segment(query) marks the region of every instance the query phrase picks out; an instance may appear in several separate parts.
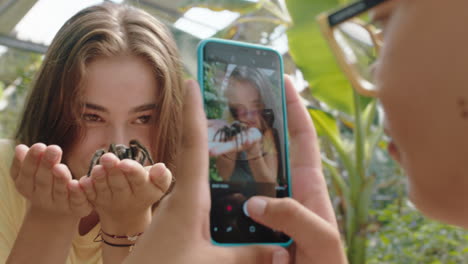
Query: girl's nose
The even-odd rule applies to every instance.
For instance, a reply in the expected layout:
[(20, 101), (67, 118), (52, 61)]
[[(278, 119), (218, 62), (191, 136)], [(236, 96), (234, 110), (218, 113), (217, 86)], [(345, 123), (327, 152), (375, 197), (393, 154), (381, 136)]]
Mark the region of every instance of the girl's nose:
[(114, 126), (109, 133), (109, 144), (122, 144), (127, 146), (129, 143), (129, 142), (131, 139), (129, 134), (125, 127), (116, 127)]

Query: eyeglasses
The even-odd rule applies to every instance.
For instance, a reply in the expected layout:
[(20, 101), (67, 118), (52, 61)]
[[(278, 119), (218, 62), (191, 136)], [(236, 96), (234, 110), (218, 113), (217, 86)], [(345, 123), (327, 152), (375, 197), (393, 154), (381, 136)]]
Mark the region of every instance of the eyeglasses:
[(373, 79), (373, 69), (380, 50), (382, 46), (382, 34), (380, 29), (373, 25), (357, 17), (361, 15), (370, 9), (388, 0), (361, 0), (332, 13), (322, 13), (317, 18), (318, 23), (342, 70), (355, 90), (362, 95), (372, 97), (376, 97), (376, 91)]

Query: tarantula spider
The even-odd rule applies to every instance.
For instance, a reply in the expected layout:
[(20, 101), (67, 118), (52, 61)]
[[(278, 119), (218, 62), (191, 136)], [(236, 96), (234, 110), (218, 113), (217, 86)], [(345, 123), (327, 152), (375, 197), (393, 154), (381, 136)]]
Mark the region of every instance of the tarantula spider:
[(238, 121), (234, 121), (231, 125), (227, 125), (217, 130), (213, 137), (213, 140), (217, 140), (221, 142), (226, 142), (232, 140), (234, 137), (236, 144), (236, 149), (239, 145), (238, 139), (237, 135), (240, 135), (240, 143), (243, 145), (244, 141), (242, 133), (248, 130), (248, 127), (246, 123)]
[[(120, 160), (125, 159), (131, 159), (135, 160), (141, 164), (144, 165), (147, 159), (151, 164), (155, 164), (150, 154), (146, 148), (141, 143), (134, 139), (129, 141), (129, 147), (121, 144), (116, 145), (111, 143), (107, 152), (110, 152), (116, 155)], [(91, 160), (89, 168), (87, 175), (89, 177), (93, 167), (99, 164), (100, 159), (106, 152), (103, 148), (96, 151)]]

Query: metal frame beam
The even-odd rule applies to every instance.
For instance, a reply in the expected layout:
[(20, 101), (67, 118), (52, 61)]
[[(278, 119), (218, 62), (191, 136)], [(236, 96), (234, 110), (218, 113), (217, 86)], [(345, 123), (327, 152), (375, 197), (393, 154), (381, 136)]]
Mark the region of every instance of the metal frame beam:
[(3, 45), (12, 48), (14, 48), (37, 53), (45, 54), (48, 48), (48, 46), (28, 41), (20, 40), (16, 38), (12, 37), (2, 34), (0, 34), (0, 45)]

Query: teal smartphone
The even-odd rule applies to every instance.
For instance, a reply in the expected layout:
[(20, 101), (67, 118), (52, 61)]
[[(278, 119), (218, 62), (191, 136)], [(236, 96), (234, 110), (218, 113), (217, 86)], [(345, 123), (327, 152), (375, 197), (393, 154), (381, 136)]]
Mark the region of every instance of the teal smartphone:
[(258, 195), (280, 198), (291, 196), (285, 92), (284, 88), (282, 56), (276, 51), (267, 47), (240, 42), (217, 39), (205, 39), (198, 45), (198, 78), (202, 92), (205, 111), (208, 121), (208, 140), (210, 161), (209, 168), (209, 180), (211, 196), (210, 230), (213, 243), (221, 245), (264, 244), (289, 245), (292, 241), (288, 236), (281, 232), (273, 230), (252, 220), (245, 212), (245, 201), (253, 196)]

